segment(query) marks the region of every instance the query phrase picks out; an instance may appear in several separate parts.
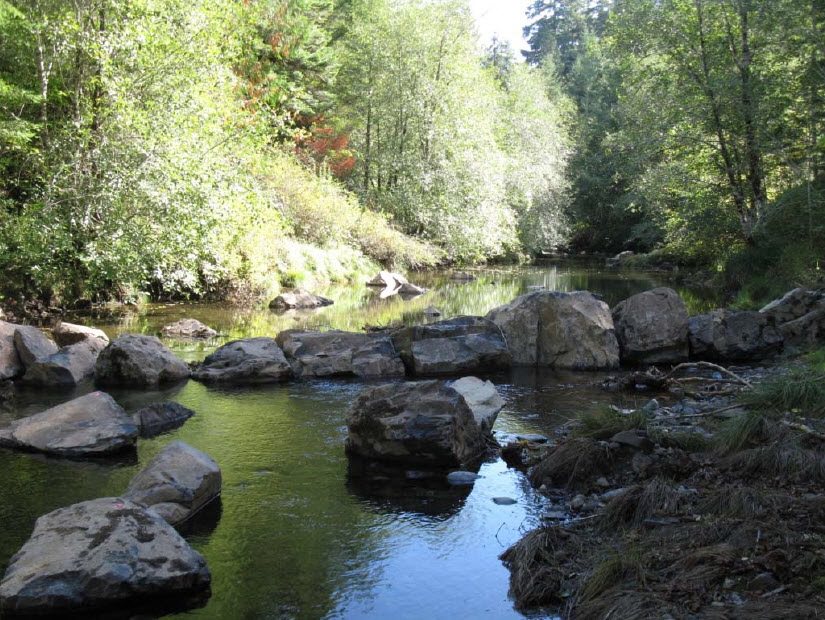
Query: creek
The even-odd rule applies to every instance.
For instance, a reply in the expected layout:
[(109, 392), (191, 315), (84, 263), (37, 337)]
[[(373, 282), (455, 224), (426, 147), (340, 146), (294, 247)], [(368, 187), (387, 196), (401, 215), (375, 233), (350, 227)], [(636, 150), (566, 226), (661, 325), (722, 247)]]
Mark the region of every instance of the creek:
[[(64, 460), (0, 450), (0, 571), (28, 537), (37, 516), (77, 501), (121, 494), (134, 474), (172, 439), (180, 439), (211, 455), (221, 466), (224, 481), (221, 502), (197, 519), (185, 535), (205, 557), (213, 574), (212, 595), (205, 606), (180, 616), (203, 618), (477, 618), (521, 618), (508, 598), (508, 574), (497, 555), (540, 522), (548, 501), (531, 488), (524, 475), (498, 460), (483, 464), (474, 487), (447, 487), (441, 475), (431, 479), (409, 471), (406, 479), (352, 477), (344, 450), (346, 409), (362, 386), (361, 382), (330, 380), (251, 388), (213, 388), (191, 381), (161, 392), (110, 391), (128, 411), (158, 400), (175, 400), (198, 413), (181, 428), (157, 438), (140, 441), (136, 459), (114, 463)], [(588, 263), (566, 262), (523, 268), (478, 270), (472, 282), (453, 281), (447, 273), (413, 274), (409, 279), (432, 290), (421, 297), (379, 299), (376, 291), (360, 285), (322, 287), (312, 291), (336, 300), (335, 305), (315, 311), (278, 314), (267, 309), (242, 310), (221, 304), (154, 304), (130, 314), (75, 319), (104, 329), (110, 337), (127, 332), (158, 334), (162, 326), (184, 317), (197, 318), (220, 332), (221, 337), (203, 344), (163, 341), (188, 362), (198, 360), (228, 340), (253, 336), (272, 336), (286, 328), (363, 330), (364, 326), (425, 322), (424, 308), (435, 305), (445, 318), (463, 314), (482, 314), (538, 285), (558, 291), (587, 290), (600, 294), (611, 306), (632, 294), (667, 283), (664, 276), (608, 270)], [(604, 403), (634, 406), (596, 387), (603, 374), (518, 369), (491, 376), (507, 403), (494, 428), (498, 437), (528, 433), (551, 435), (564, 422)], [(22, 390), (12, 411), (0, 412), (0, 426), (91, 390), (85, 385), (72, 393)], [(706, 309), (713, 299), (676, 286), (693, 313)], [(504, 496), (517, 500), (514, 505), (497, 505), (492, 498)]]

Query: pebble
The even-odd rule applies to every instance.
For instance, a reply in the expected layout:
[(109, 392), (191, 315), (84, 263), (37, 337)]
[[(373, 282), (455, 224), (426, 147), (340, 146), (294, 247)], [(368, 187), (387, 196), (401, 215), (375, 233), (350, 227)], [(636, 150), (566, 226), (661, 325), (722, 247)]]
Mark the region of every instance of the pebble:
[(652, 413), (660, 408), (659, 402), (655, 399), (651, 399), (642, 409), (645, 413)]
[(515, 499), (508, 497), (494, 497), (493, 502), (498, 505), (513, 505), (517, 503)]
[(586, 499), (584, 495), (579, 494), (574, 497), (571, 501), (569, 506), (574, 510), (580, 510), (585, 506)]
[(457, 486), (472, 485), (478, 479), (482, 477), (475, 473), (467, 471), (456, 471), (448, 474), (447, 477), (447, 482), (452, 485)]
[(603, 488), (609, 488), (610, 484), (608, 480), (604, 477), (599, 477), (595, 482), (596, 485)]

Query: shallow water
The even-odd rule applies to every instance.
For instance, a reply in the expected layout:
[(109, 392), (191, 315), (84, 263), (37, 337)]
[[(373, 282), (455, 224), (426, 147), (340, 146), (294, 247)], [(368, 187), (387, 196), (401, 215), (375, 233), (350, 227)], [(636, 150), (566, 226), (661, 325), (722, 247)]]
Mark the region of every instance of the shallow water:
[[(524, 476), (498, 460), (484, 464), (474, 488), (447, 488), (441, 476), (423, 479), (414, 471), (405, 479), (355, 476), (344, 452), (345, 411), (362, 386), (354, 381), (314, 381), (258, 388), (216, 389), (192, 381), (161, 392), (111, 392), (128, 411), (155, 400), (172, 399), (195, 410), (198, 414), (179, 430), (139, 444), (137, 459), (116, 463), (74, 462), (0, 450), (0, 570), (28, 537), (37, 516), (66, 504), (123, 492), (131, 477), (169, 441), (178, 438), (210, 454), (222, 467), (224, 481), (222, 502), (193, 523), (187, 539), (206, 557), (213, 575), (212, 595), (206, 606), (182, 616), (213, 618), (519, 618), (507, 596), (508, 574), (497, 556), (539, 522), (548, 502), (531, 489)], [(512, 270), (484, 270), (473, 283), (452, 282), (446, 274), (421, 274), (413, 280), (433, 289), (415, 300), (377, 299), (376, 292), (362, 287), (332, 287), (317, 291), (335, 299), (337, 305), (311, 313), (276, 314), (265, 309), (245, 311), (214, 305), (155, 305), (117, 321), (86, 318), (112, 335), (125, 332), (156, 333), (161, 326), (184, 316), (200, 319), (222, 332), (215, 342), (197, 345), (165, 341), (187, 360), (198, 360), (228, 338), (274, 334), (287, 327), (359, 329), (365, 325), (421, 322), (425, 306), (434, 305), (447, 317), (462, 314), (481, 314), (538, 284), (557, 290), (588, 289), (600, 294), (611, 304), (631, 294), (664, 283), (658, 276), (613, 272), (571, 264)], [(523, 369), (491, 376), (508, 403), (496, 424), (496, 433), (552, 433), (561, 423), (615, 397), (596, 389), (599, 373), (563, 373)], [(0, 415), (0, 423), (38, 411), (91, 389), (87, 385), (73, 394), (21, 393), (16, 411)], [(692, 308), (699, 309), (707, 303), (702, 297), (682, 291)], [(493, 497), (515, 498), (515, 505), (496, 505)]]

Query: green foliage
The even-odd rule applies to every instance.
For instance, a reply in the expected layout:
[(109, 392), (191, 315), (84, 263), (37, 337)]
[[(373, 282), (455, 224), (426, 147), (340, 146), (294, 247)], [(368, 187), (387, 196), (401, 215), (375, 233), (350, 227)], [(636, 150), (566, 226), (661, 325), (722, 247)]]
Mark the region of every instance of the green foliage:
[(810, 417), (820, 417), (825, 416), (825, 382), (820, 368), (806, 366), (801, 368), (794, 368), (786, 374), (763, 382), (742, 396), (741, 402), (753, 410), (776, 414), (786, 412), (791, 412)]

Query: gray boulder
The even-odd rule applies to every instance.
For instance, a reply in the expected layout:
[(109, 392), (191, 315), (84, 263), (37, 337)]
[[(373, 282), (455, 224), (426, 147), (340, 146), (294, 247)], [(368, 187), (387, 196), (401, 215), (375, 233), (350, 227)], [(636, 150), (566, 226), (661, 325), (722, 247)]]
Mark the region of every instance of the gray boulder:
[(825, 302), (822, 302), (812, 310), (806, 314), (796, 319), (787, 322), (781, 325), (779, 329), (785, 341), (785, 344), (799, 349), (803, 349), (817, 346), (825, 341)]
[(289, 380), (293, 375), (293, 370), (275, 339), (261, 337), (234, 341), (222, 346), (209, 356), (194, 370), (192, 375), (194, 379), (207, 383), (246, 384), (276, 383)]
[(511, 362), (511, 356), (500, 328), (493, 322), (482, 317), (464, 316), (426, 325), (403, 328), (392, 334), (393, 344), (403, 360), (408, 373), (418, 375), (446, 375), (498, 370), (508, 368)]
[(583, 370), (616, 368), (619, 364), (619, 346), (615, 334), (613, 320), (607, 305), (589, 292), (580, 291), (569, 293), (538, 291), (518, 297), (513, 302), (490, 311), (486, 317), (500, 327), (512, 356), (515, 365), (542, 366)]
[(689, 353), (688, 326), (688, 314), (683, 301), (673, 289), (662, 287), (640, 293), (620, 302), (613, 310), (612, 315), (620, 348), (622, 361), (636, 364), (677, 363), (687, 360)]
[(427, 289), (410, 283), (403, 283), (398, 289), (398, 293), (403, 296), (407, 297), (411, 297), (418, 296), (425, 293)]
[(825, 307), (825, 291), (819, 290), (810, 290), (802, 288), (797, 288), (787, 293), (782, 297), (768, 304), (759, 312), (773, 318), (778, 326), (798, 319), (821, 307)]
[(315, 295), (301, 288), (298, 288), (291, 292), (286, 292), (279, 295), (269, 303), (269, 308), (278, 310), (299, 309), (311, 309), (333, 305), (333, 301), (324, 297)]
[(493, 383), (489, 381), (484, 381), (475, 377), (470, 376), (462, 378), (451, 383), (450, 387), (461, 394), (473, 413), (476, 422), (484, 433), (491, 434), (493, 426), (499, 413), (506, 403), (496, 390)]
[[(490, 436), (489, 430), (477, 421), (475, 412), (462, 394), (444, 381), (430, 381), (387, 384), (364, 389), (355, 400), (347, 416), (348, 431), (347, 448), (349, 453), (362, 457), (399, 464), (421, 466), (470, 466), (485, 454)], [(479, 417), (489, 419), (489, 412), (479, 412)]]
[(721, 309), (705, 314), (691, 317), (689, 321), (689, 338), (692, 357), (713, 361), (740, 361), (763, 358), (780, 351), (783, 346), (783, 335), (776, 326), (773, 318), (763, 313), (751, 311), (735, 311)]
[(154, 599), (176, 597), (207, 590), (211, 579), (205, 560), (160, 516), (128, 500), (117, 498), (103, 498), (84, 502), (56, 510), (38, 518), (30, 538), (12, 558), (0, 586), (0, 607), (4, 612), (24, 615), (82, 614), (87, 617), (96, 610), (146, 604)]
[(155, 337), (132, 334), (127, 334), (117, 338), (100, 354), (97, 360), (95, 373), (96, 381), (99, 385), (119, 385), (133, 387), (155, 387), (161, 384), (177, 382), (188, 378), (190, 374), (189, 366), (177, 357)]
[(187, 520), (220, 495), (222, 481), (220, 469), (215, 461), (204, 453), (180, 441), (176, 441), (169, 444), (149, 462), (147, 466), (132, 479), (123, 497), (136, 503), (150, 508), (172, 525), (177, 525)]
[(141, 437), (146, 438), (154, 437), (162, 433), (182, 426), (196, 412), (175, 402), (162, 402), (149, 405), (140, 409), (132, 414), (132, 420), (137, 427)]
[(93, 392), (31, 416), (14, 421), (0, 438), (0, 444), (10, 448), (30, 450), (67, 457), (80, 457), (103, 456), (129, 449), (134, 449), (139, 431), (131, 419), (112, 397), (102, 392)]
[(43, 361), (58, 351), (58, 347), (56, 343), (50, 339), (39, 329), (33, 326), (17, 326), (14, 336), (14, 343), (21, 361), (26, 368), (37, 362)]
[(100, 339), (92, 338), (62, 348), (45, 359), (34, 363), (29, 366), (23, 378), (24, 383), (46, 387), (61, 388), (73, 387), (88, 379), (94, 377), (97, 359), (102, 349), (106, 346)]
[(612, 268), (619, 267), (626, 263), (628, 259), (634, 256), (634, 251), (624, 251), (611, 258), (606, 258), (606, 266)]
[(393, 289), (397, 289), (409, 282), (403, 275), (397, 273), (385, 271), (381, 271), (371, 280), (367, 282), (367, 286)]
[(394, 347), (390, 336), (379, 333), (364, 334), (339, 331), (316, 332), (312, 331), (287, 330), (279, 334), (276, 339), (297, 376), (305, 378), (341, 376), (354, 376), (366, 379), (375, 378), (404, 376), (404, 365)]
[(70, 323), (62, 322), (56, 325), (52, 330), (52, 334), (55, 341), (61, 347), (70, 345), (88, 339), (97, 339), (101, 341), (105, 344), (109, 344), (109, 338), (103, 331), (98, 329)]
[(215, 338), (218, 334), (218, 332), (198, 320), (189, 318), (185, 318), (171, 324), (164, 326), (161, 331), (162, 335), (169, 338), (193, 339), (208, 339)]
[(19, 326), (4, 321), (0, 321), (0, 380), (12, 379), (22, 374), (25, 368), (19, 356), (14, 340), (16, 331)]

